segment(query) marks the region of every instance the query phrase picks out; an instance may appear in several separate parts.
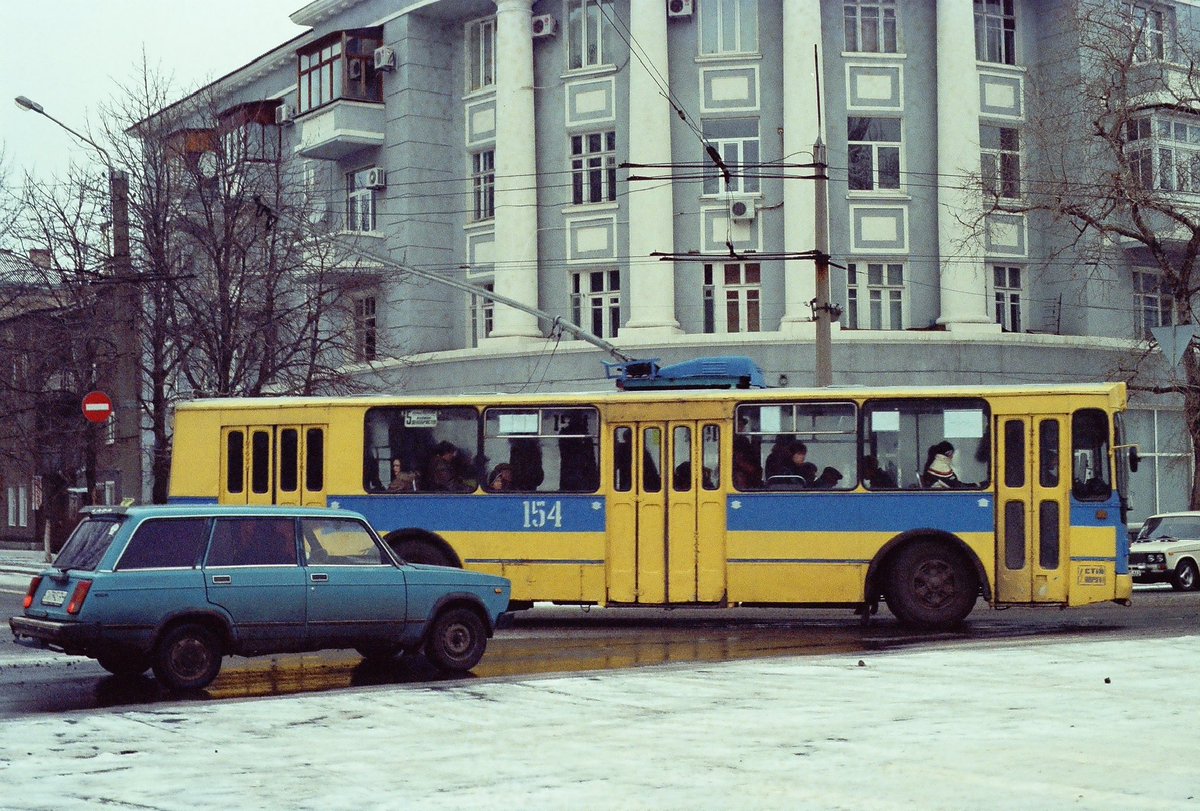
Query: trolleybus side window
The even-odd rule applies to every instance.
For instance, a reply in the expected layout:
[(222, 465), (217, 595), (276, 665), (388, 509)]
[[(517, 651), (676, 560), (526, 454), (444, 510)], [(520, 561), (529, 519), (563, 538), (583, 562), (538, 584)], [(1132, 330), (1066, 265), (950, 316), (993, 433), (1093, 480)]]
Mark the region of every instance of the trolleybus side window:
[(1109, 458), (1109, 429), (1107, 415), (1099, 409), (1083, 409), (1075, 412), (1072, 418), (1072, 491), (1075, 497), (1081, 500), (1106, 500), (1112, 493)]
[(599, 487), (599, 413), (594, 407), (558, 407), (500, 408), (487, 409), (484, 415), (484, 457), (489, 473), (502, 464), (510, 466), (512, 490), (550, 492), (595, 492)]
[(920, 489), (927, 469), (932, 468), (947, 481), (953, 473), (953, 486), (975, 489), (987, 487), (991, 476), (991, 451), (987, 428), (990, 423), (989, 408), (984, 400), (963, 398), (943, 399), (898, 399), (869, 401), (863, 408), (861, 458), (873, 460), (889, 481), (904, 489)]
[[(737, 434), (733, 444), (738, 454), (750, 454), (749, 465), (756, 472), (739, 480), (740, 489), (756, 489), (757, 471), (762, 470), (762, 486), (772, 489), (851, 489), (855, 486), (856, 408), (853, 403), (799, 403), (741, 404), (736, 411)], [(747, 460), (740, 459), (734, 462), (745, 467)]]
[(407, 482), (406, 492), (468, 492), (474, 490), (480, 481), (483, 460), (480, 451), (478, 411), (469, 407), (378, 407), (367, 410), (364, 427), (364, 488), (369, 492), (399, 492), (401, 482)]

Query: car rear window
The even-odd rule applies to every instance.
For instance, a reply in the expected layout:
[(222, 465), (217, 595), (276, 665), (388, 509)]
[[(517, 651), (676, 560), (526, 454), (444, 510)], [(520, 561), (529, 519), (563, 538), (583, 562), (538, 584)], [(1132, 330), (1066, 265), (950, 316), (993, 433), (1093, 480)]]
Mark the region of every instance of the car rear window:
[(84, 570), (93, 571), (110, 547), (123, 519), (115, 517), (88, 518), (81, 522), (74, 530), (53, 564), (60, 569)]
[(208, 520), (201, 518), (149, 519), (140, 524), (120, 558), (116, 568), (122, 570), (158, 568), (189, 568), (198, 565), (208, 538)]

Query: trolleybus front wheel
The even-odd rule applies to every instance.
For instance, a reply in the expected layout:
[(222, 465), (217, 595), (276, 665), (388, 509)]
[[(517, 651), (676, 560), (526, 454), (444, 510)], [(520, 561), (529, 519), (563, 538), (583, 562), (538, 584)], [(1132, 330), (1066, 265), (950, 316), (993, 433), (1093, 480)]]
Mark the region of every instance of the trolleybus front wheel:
[(889, 610), (904, 623), (926, 629), (944, 629), (958, 624), (970, 613), (978, 596), (979, 588), (978, 578), (965, 556), (949, 544), (931, 540), (920, 540), (909, 544), (899, 551), (890, 562), (885, 583), (885, 597)]

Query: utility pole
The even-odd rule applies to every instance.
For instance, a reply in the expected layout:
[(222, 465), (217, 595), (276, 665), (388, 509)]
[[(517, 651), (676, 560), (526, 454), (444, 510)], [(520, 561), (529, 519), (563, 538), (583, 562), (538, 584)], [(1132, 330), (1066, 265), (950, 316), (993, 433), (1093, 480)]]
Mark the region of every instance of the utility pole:
[(819, 136), (813, 147), (815, 212), (815, 297), (812, 303), (815, 326), (815, 386), (822, 387), (832, 385), (831, 335), (834, 307), (830, 304), (828, 216), (828, 167), (826, 157), (826, 148)]

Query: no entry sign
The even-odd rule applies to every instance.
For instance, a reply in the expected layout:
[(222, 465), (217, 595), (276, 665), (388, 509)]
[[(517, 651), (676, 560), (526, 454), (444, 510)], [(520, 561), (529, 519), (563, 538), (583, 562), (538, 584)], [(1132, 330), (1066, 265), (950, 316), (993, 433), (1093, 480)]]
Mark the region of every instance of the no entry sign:
[(98, 391), (91, 391), (83, 398), (82, 405), (83, 414), (89, 422), (100, 423), (107, 421), (111, 415), (113, 410), (112, 401), (106, 393)]

